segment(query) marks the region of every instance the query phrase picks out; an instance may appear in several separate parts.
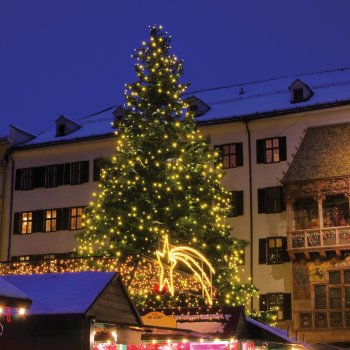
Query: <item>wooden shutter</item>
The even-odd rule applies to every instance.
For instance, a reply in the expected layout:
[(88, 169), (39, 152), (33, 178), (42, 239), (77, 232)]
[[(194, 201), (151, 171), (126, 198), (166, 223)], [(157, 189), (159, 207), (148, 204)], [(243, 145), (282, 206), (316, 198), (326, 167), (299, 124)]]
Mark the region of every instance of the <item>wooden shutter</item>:
[(65, 163), (64, 166), (64, 185), (70, 184), (71, 172), (71, 163)]
[(279, 160), (281, 161), (285, 161), (287, 158), (286, 139), (286, 137), (280, 137), (279, 140)]
[(89, 161), (82, 161), (81, 164), (81, 179), (80, 183), (84, 183), (89, 181)]
[(32, 188), (36, 188), (45, 187), (45, 166), (41, 166), (43, 167), (34, 167), (32, 170)]
[(214, 148), (219, 154), (214, 164), (216, 166), (221, 163), (223, 163), (223, 146), (219, 145), (215, 145), (217, 146), (214, 146)]
[(70, 210), (70, 208), (62, 208), (61, 221), (61, 230), (68, 230), (69, 228)]
[(239, 166), (243, 166), (243, 143), (237, 143), (236, 146), (236, 163), (237, 167)]
[(259, 239), (259, 264), (266, 264), (267, 260), (266, 261), (267, 253), (267, 239), (265, 238), (261, 239)]
[(284, 190), (283, 186), (281, 186), (279, 187), (280, 195), (280, 205), (281, 211), (285, 211), (286, 210), (286, 206), (284, 196)]
[(258, 189), (258, 213), (265, 213), (265, 190), (263, 187), (262, 189)]
[(32, 212), (32, 233), (37, 232), (44, 232), (44, 215), (45, 211), (43, 210), (37, 210)]
[(257, 159), (257, 163), (265, 163), (265, 140), (263, 139), (256, 141), (256, 149)]
[(21, 219), (21, 214), (20, 212), (16, 212), (15, 214), (14, 212), (14, 217), (13, 230), (13, 234), (18, 234), (22, 233), (20, 231), (20, 226), (21, 222), (20, 217)]
[(93, 181), (99, 181), (100, 179), (101, 165), (101, 158), (95, 158), (93, 164)]
[(243, 191), (235, 191), (236, 199), (236, 208), (234, 208), (235, 213), (238, 217), (238, 215), (243, 215), (244, 202), (243, 201)]
[(268, 311), (268, 305), (267, 294), (260, 294), (259, 297), (259, 310), (262, 311)]
[(56, 167), (56, 175), (57, 177), (56, 182), (57, 186), (60, 186), (64, 184), (64, 164), (57, 164)]
[(283, 261), (285, 262), (289, 262), (290, 260), (290, 259), (287, 249), (288, 249), (287, 242), (287, 237), (282, 237), (282, 241), (283, 255)]
[(283, 319), (286, 320), (291, 320), (292, 318), (292, 312), (291, 297), (291, 293), (285, 293), (283, 296)]
[(16, 169), (15, 186), (15, 190), (21, 190), (22, 188), (22, 169)]

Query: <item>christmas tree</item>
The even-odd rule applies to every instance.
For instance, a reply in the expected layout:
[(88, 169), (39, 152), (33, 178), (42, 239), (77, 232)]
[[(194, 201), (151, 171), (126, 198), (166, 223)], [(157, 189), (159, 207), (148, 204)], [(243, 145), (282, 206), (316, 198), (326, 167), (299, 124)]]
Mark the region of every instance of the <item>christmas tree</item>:
[[(135, 83), (126, 85), (124, 111), (122, 117), (115, 121), (117, 143), (115, 156), (104, 164), (98, 191), (88, 209), (85, 218), (85, 227), (80, 237), (79, 254), (86, 256), (99, 256), (117, 258), (121, 265), (126, 263), (129, 282), (149, 279), (149, 273), (160, 274), (149, 266), (151, 259), (169, 258), (169, 250), (173, 246), (189, 247), (207, 258), (214, 271), (211, 277), (215, 296), (213, 303), (219, 305), (242, 305), (249, 301), (256, 288), (250, 283), (241, 283), (239, 277), (239, 265), (242, 249), (242, 242), (231, 237), (230, 228), (226, 220), (231, 208), (229, 193), (220, 185), (223, 174), (217, 152), (210, 150), (210, 140), (201, 136), (195, 121), (195, 111), (183, 96), (188, 86), (180, 81), (183, 74), (183, 62), (170, 53), (171, 37), (159, 27), (150, 27), (150, 39), (137, 49), (132, 57), (136, 58), (135, 70), (138, 78)], [(204, 304), (200, 296), (193, 297), (182, 290), (167, 294), (170, 284), (169, 280), (154, 294), (151, 288), (141, 288), (131, 293), (138, 305), (154, 307), (194, 306)], [(191, 275), (192, 270), (186, 259), (178, 253), (179, 262), (185, 262), (183, 270), (186, 275)], [(174, 277), (176, 286), (181, 285), (179, 274)], [(163, 246), (169, 248), (162, 256), (159, 252)], [(180, 264), (176, 264), (177, 271), (181, 269)], [(185, 247), (182, 254), (190, 251)]]

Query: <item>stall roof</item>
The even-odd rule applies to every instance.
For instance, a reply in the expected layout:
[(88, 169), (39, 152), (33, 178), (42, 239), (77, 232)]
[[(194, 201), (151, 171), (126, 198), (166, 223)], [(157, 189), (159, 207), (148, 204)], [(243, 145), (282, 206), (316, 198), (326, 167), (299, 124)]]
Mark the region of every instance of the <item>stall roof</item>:
[(11, 307), (23, 307), (25, 308), (30, 306), (31, 302), (31, 301), (27, 295), (21, 290), (5, 280), (5, 279), (0, 277), (0, 306)]
[(83, 315), (96, 316), (97, 320), (105, 322), (113, 322), (137, 325), (142, 325), (142, 322), (122, 283), (118, 274), (113, 272), (93, 272), (81, 272), (23, 275), (11, 275), (3, 276), (3, 279), (24, 291), (33, 301), (32, 306), (27, 315), (38, 316), (67, 315)]

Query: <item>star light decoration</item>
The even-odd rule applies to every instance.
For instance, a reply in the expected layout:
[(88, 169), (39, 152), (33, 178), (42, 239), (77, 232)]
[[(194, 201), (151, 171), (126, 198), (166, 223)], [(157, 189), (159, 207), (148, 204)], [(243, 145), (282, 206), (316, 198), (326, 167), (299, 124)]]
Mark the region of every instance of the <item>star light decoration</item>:
[[(209, 305), (213, 305), (212, 275), (215, 274), (215, 270), (203, 254), (192, 248), (184, 246), (176, 247), (170, 249), (168, 235), (164, 235), (164, 242), (162, 251), (156, 251), (156, 254), (160, 270), (159, 279), (159, 288), (160, 292), (164, 291), (167, 287), (172, 297), (175, 292), (173, 277), (174, 270), (178, 263), (181, 262), (189, 269), (190, 269), (195, 277), (200, 283), (202, 287), (202, 295), (208, 301)], [(209, 277), (205, 270), (205, 266), (209, 272)], [(167, 274), (165, 271), (166, 268)]]

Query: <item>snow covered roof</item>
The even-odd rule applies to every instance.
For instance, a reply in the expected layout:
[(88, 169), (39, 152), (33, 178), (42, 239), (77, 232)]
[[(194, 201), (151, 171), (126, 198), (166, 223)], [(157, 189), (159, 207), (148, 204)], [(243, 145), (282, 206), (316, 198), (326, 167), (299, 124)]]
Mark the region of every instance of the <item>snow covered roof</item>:
[(15, 307), (28, 307), (31, 303), (31, 301), (27, 295), (21, 290), (12, 284), (7, 281), (3, 278), (0, 277), (0, 306)]
[[(350, 104), (350, 68), (341, 68), (327, 71), (282, 77), (203, 90), (186, 94), (183, 97), (189, 99), (194, 98), (208, 107), (204, 114), (197, 117), (198, 125), (238, 121), (244, 119), (264, 118), (270, 116), (281, 116), (286, 114), (341, 105)], [(114, 106), (88, 117), (80, 119), (74, 122), (81, 127), (66, 136), (56, 136), (56, 128), (46, 131), (38, 135), (33, 139), (22, 144), (17, 148), (38, 147), (43, 145), (77, 141), (86, 139), (113, 136), (114, 132), (112, 126)], [(297, 81), (308, 90), (306, 98), (296, 99), (293, 95), (293, 84)]]
[[(277, 78), (244, 84), (238, 84), (220, 88), (204, 90), (193, 94), (211, 107), (210, 111), (197, 119), (200, 124), (213, 123), (228, 120), (247, 118), (257, 118), (270, 115), (276, 115), (296, 112), (300, 110), (321, 108), (325, 106), (343, 103), (350, 102), (350, 68), (339, 69), (307, 74)], [(309, 100), (296, 103), (292, 101), (293, 98), (289, 89), (290, 85), (297, 79), (300, 80), (312, 90), (313, 94)]]
[(100, 294), (113, 278), (117, 274), (112, 272), (80, 272), (78, 273), (63, 273), (59, 274), (55, 273), (50, 274), (26, 275), (11, 275), (1, 276), (5, 281), (24, 291), (32, 301), (32, 305), (28, 311), (28, 315), (43, 315), (66, 314), (85, 314)]

